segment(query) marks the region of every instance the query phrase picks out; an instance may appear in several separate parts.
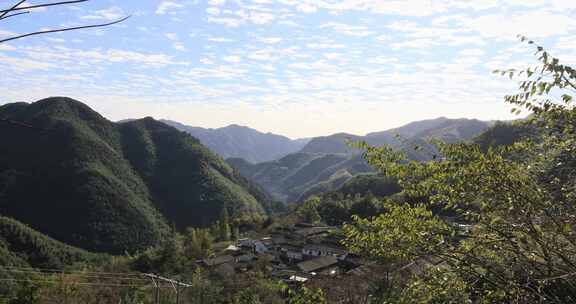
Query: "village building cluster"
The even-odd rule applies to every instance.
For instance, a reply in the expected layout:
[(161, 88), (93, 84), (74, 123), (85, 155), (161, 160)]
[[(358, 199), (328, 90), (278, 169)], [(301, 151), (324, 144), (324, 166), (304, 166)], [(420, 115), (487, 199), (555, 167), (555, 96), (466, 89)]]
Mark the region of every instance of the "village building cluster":
[(231, 244), (218, 255), (197, 262), (204, 267), (224, 277), (229, 277), (258, 267), (272, 276), (289, 284), (301, 284), (315, 279), (348, 275), (355, 275), (354, 269), (362, 266), (369, 267), (370, 263), (359, 257), (349, 254), (340, 244), (338, 240), (339, 228), (326, 226), (319, 226), (311, 224), (300, 223), (290, 227), (278, 227), (267, 236), (255, 238), (240, 238), (235, 244)]

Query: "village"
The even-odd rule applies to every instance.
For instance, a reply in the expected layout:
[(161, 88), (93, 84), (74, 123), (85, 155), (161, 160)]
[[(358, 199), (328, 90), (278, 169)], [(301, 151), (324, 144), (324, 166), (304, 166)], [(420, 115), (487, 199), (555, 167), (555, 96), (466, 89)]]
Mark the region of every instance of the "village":
[[(225, 278), (231, 278), (257, 269), (274, 279), (285, 282), (288, 286), (297, 286), (302, 285), (314, 287), (321, 287), (327, 294), (337, 298), (363, 295), (362, 291), (368, 291), (376, 282), (380, 282), (386, 275), (386, 271), (381, 264), (350, 253), (340, 244), (341, 228), (305, 223), (298, 223), (288, 227), (276, 227), (266, 236), (241, 238), (218, 251), (209, 258), (198, 260), (197, 264), (210, 272)], [(421, 259), (403, 267), (400, 271), (409, 274), (418, 274), (431, 265), (440, 264), (439, 260)]]
[(256, 238), (240, 238), (234, 243), (229, 245), (214, 256), (210, 258), (199, 260), (198, 264), (225, 277), (231, 276), (235, 274), (245, 272), (253, 268), (258, 262), (268, 274), (289, 284), (300, 284), (318, 277), (335, 276), (340, 275), (361, 266), (365, 263), (359, 258), (351, 256), (339, 243), (337, 237), (340, 228), (301, 223), (288, 228), (278, 227), (268, 236)]

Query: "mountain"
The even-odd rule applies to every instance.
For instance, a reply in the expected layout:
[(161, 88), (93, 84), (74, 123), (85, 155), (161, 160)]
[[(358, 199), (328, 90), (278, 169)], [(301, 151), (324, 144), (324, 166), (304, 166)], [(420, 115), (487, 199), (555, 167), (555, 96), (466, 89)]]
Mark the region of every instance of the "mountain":
[(424, 161), (430, 160), (439, 151), (428, 141), (435, 139), (449, 143), (470, 140), (490, 127), (491, 123), (472, 119), (450, 119), (442, 117), (436, 119), (414, 122), (401, 127), (381, 132), (370, 133), (365, 136), (360, 136), (343, 133), (313, 138), (298, 152), (274, 161), (252, 164), (242, 159), (232, 158), (227, 160), (232, 166), (236, 168), (245, 176), (261, 186), (272, 195), (275, 199), (286, 202), (301, 201), (312, 195), (336, 189), (358, 174), (369, 173), (374, 170), (363, 160), (359, 150), (349, 146), (346, 141), (364, 141), (374, 146), (388, 145), (405, 152), (409, 159)]
[(224, 158), (242, 158), (250, 162), (255, 163), (274, 160), (291, 153), (298, 151), (307, 143), (307, 139), (302, 139), (292, 140), (283, 136), (270, 133), (262, 133), (258, 131), (244, 126), (232, 125), (226, 127), (214, 129), (208, 129), (197, 127), (188, 126), (174, 121), (166, 120), (161, 121), (165, 123), (188, 133), (197, 138), (206, 146)]
[(306, 153), (353, 153), (354, 149), (350, 148), (347, 144), (347, 141), (359, 141), (364, 139), (360, 136), (344, 133), (338, 133), (328, 136), (324, 136), (312, 138), (300, 151)]
[(196, 138), (151, 118), (140, 119), (118, 124), (109, 121), (82, 103), (68, 98), (53, 97), (30, 104), (18, 103), (0, 106), (0, 214), (17, 220), (40, 232), (65, 243), (92, 251), (115, 253), (133, 252), (159, 243), (167, 234), (171, 225), (179, 229), (191, 226), (205, 226), (217, 219), (224, 207), (235, 217), (248, 220), (265, 216), (263, 202), (257, 200), (266, 197), (218, 156), (202, 145)]

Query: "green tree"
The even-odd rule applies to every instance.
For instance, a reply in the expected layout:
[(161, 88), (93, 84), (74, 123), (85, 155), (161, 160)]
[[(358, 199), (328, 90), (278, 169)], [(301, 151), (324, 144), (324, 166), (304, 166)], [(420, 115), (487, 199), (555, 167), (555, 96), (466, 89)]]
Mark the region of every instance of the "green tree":
[(305, 201), (302, 205), (298, 207), (297, 214), (305, 221), (311, 223), (317, 223), (321, 221), (321, 218), (318, 212), (318, 208), (321, 202), (319, 197), (314, 196)]
[(310, 289), (303, 287), (297, 290), (289, 290), (289, 295), (287, 303), (290, 304), (328, 304), (321, 289)]
[(190, 282), (191, 287), (185, 289), (185, 295), (188, 300), (189, 298), (189, 303), (200, 304), (210, 304), (223, 303), (224, 298), (223, 293), (223, 288), (218, 282), (209, 280), (208, 276), (201, 268), (197, 268), (193, 273)]
[[(464, 293), (472, 302), (495, 303), (560, 303), (573, 302), (576, 298), (576, 285), (573, 280), (576, 269), (576, 190), (576, 154), (576, 111), (571, 102), (576, 89), (576, 72), (537, 46), (537, 54), (541, 64), (537, 69), (500, 72), (511, 77), (520, 77), (520, 92), (505, 98), (506, 102), (519, 106), (514, 111), (524, 108), (533, 113), (528, 122), (538, 129), (541, 135), (537, 141), (525, 138), (507, 145), (487, 148), (468, 143), (447, 145), (436, 143), (443, 157), (427, 163), (408, 161), (405, 156), (387, 147), (373, 147), (360, 143), (367, 161), (384, 175), (395, 178), (407, 196), (424, 198), (427, 205), (389, 207), (386, 215), (367, 220), (357, 220), (345, 229), (347, 236), (346, 243), (352, 251), (362, 251), (379, 260), (408, 261), (424, 254), (441, 257), (444, 265), (440, 275), (430, 275), (424, 279), (418, 278), (411, 284), (400, 286), (396, 298), (412, 294), (416, 303), (443, 303), (447, 296)], [(427, 210), (433, 208), (442, 208), (452, 211), (457, 221), (446, 219), (444, 225)], [(449, 223), (456, 228), (457, 233), (443, 242), (433, 237), (435, 229), (445, 230)], [(450, 284), (442, 284), (443, 278), (449, 278)], [(425, 222), (422, 228), (416, 227), (418, 222)], [(425, 240), (432, 236), (429, 247)], [(405, 228), (415, 229), (416, 233)]]
[(227, 241), (231, 239), (231, 231), (230, 220), (228, 212), (226, 207), (223, 207), (220, 215), (219, 226), (219, 230), (220, 234), (219, 236), (221, 240)]
[(38, 283), (28, 282), (24, 282), (20, 284), (19, 283), (16, 291), (14, 292), (14, 296), (9, 299), (7, 303), (10, 304), (36, 304), (41, 303), (41, 287)]
[(194, 228), (188, 228), (185, 233), (184, 240), (184, 252), (187, 257), (191, 259), (203, 258), (207, 256), (211, 253), (212, 247), (212, 237), (208, 229)]

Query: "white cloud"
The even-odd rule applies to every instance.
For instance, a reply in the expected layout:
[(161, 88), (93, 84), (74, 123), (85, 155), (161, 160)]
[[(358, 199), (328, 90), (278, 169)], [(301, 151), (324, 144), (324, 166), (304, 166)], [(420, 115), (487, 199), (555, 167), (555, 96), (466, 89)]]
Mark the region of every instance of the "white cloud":
[(159, 5), (156, 10), (156, 14), (162, 15), (172, 13), (174, 9), (178, 9), (183, 7), (185, 6), (175, 1), (165, 0), (163, 0)]
[(228, 43), (235, 42), (235, 40), (233, 39), (222, 37), (211, 37), (207, 39), (208, 41), (222, 43)]
[(464, 49), (460, 51), (459, 50), (459, 54), (463, 56), (482, 56), (486, 54), (486, 53), (484, 50), (480, 49)]
[(181, 73), (182, 76), (188, 77), (192, 79), (216, 79), (227, 80), (236, 79), (245, 75), (247, 71), (243, 69), (226, 66), (219, 66), (212, 68), (199, 68), (201, 67), (194, 68), (185, 73)]
[(340, 58), (345, 54), (339, 53), (325, 53), (321, 55), (327, 59), (332, 60), (334, 60)]
[(221, 12), (219, 8), (215, 7), (210, 7), (206, 9), (206, 11), (208, 14), (216, 16), (220, 14), (220, 12)]
[(131, 51), (123, 50), (111, 49), (106, 52), (106, 60), (113, 62), (133, 62), (142, 64), (154, 67), (160, 67), (168, 65), (175, 64), (171, 57), (164, 54), (149, 54)]
[(179, 40), (178, 37), (179, 36), (175, 33), (165, 33), (164, 36), (170, 40), (175, 41)]
[(127, 16), (126, 15), (122, 8), (121, 8), (117, 6), (114, 6), (107, 9), (99, 10), (94, 11), (91, 15), (86, 15), (81, 17), (81, 19), (86, 19), (91, 20), (89, 19), (98, 20), (106, 20), (110, 21), (119, 19), (125, 16)]
[(258, 25), (262, 25), (267, 24), (271, 22), (275, 19), (274, 15), (269, 13), (251, 12), (250, 15), (249, 20), (253, 23)]
[(39, 70), (46, 70), (57, 67), (57, 66), (51, 63), (46, 62), (39, 60), (7, 56), (0, 53), (0, 62), (2, 62), (3, 66), (11, 69), (17, 72), (23, 72)]
[(17, 48), (5, 43), (6, 44), (0, 44), (0, 51), (16, 51), (17, 49)]
[(518, 13), (507, 16), (494, 14), (481, 16), (470, 20), (465, 23), (468, 28), (478, 32), (485, 37), (505, 39), (516, 39), (516, 35), (520, 34), (533, 38), (541, 38), (567, 34), (572, 29), (576, 28), (576, 20), (568, 16), (560, 14), (556, 14), (541, 10)]
[(241, 62), (241, 57), (239, 56), (226, 56), (221, 59), (229, 63), (237, 63)]
[(279, 43), (283, 41), (283, 38), (279, 37), (261, 37), (257, 39), (259, 40), (259, 41), (266, 44), (275, 44)]
[(179, 42), (174, 42), (172, 46), (175, 50), (180, 51), (186, 51), (187, 49), (184, 45), (183, 43)]
[(226, 0), (209, 0), (208, 3), (208, 5), (217, 6), (223, 6), (226, 2)]
[(274, 61), (278, 59), (277, 57), (273, 55), (274, 51), (271, 49), (262, 49), (253, 52), (247, 55), (247, 58), (254, 60), (261, 61)]
[(224, 26), (234, 28), (234, 27), (238, 27), (244, 23), (243, 19), (228, 17), (215, 17), (209, 16), (207, 19), (208, 22), (213, 23), (219, 24)]
[(310, 43), (305, 45), (307, 46), (305, 47), (312, 49), (342, 49), (347, 47), (343, 44), (329, 43)]
[(322, 28), (329, 28), (335, 31), (344, 35), (359, 37), (363, 37), (368, 36), (374, 34), (374, 32), (369, 30), (366, 26), (359, 26), (333, 22), (329, 22), (324, 24), (319, 27)]
[[(37, 12), (44, 11), (45, 11), (49, 8), (45, 7), (40, 7), (36, 8), (28, 9), (31, 11)], [(30, 1), (25, 1), (18, 7), (23, 8), (29, 7), (33, 5), (35, 4), (28, 2)]]
[(297, 5), (297, 10), (301, 12), (308, 13), (313, 13), (317, 12), (318, 8), (316, 6), (309, 3), (304, 3)]

